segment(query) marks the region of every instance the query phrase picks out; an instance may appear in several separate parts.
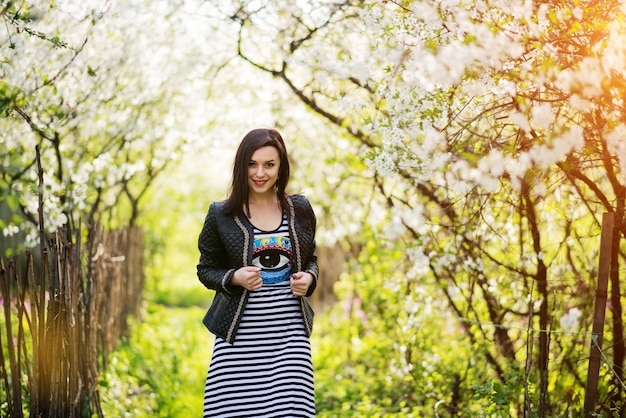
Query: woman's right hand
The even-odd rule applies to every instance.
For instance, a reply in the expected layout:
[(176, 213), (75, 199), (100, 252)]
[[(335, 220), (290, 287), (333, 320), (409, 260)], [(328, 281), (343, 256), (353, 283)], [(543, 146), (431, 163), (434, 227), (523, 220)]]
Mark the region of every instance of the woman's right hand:
[(261, 269), (257, 267), (250, 266), (246, 266), (239, 269), (235, 271), (231, 280), (232, 284), (241, 286), (250, 291), (258, 289), (262, 287), (262, 280), (260, 274)]

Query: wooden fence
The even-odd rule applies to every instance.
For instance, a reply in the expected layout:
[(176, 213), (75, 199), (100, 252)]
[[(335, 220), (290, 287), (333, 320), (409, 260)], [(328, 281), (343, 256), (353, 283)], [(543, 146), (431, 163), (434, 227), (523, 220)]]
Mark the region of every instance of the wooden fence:
[(0, 258), (0, 365), (0, 416), (21, 417), (56, 417), (62, 418), (102, 416), (98, 393), (98, 380), (101, 372), (107, 365), (107, 355), (128, 331), (127, 320), (129, 316), (140, 317), (141, 291), (144, 279), (142, 268), (142, 233), (136, 228), (109, 232), (95, 228), (90, 230), (88, 243), (82, 247), (80, 230), (70, 235), (67, 230), (60, 230), (44, 244), (40, 258), (28, 252), (24, 261), (18, 263), (15, 258), (7, 261)]

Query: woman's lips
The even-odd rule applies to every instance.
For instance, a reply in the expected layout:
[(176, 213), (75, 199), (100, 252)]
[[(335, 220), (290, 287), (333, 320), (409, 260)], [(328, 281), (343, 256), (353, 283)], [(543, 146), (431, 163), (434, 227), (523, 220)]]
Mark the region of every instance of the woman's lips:
[(258, 180), (253, 180), (254, 184), (258, 187), (260, 187), (264, 186), (267, 182), (267, 180), (260, 181)]

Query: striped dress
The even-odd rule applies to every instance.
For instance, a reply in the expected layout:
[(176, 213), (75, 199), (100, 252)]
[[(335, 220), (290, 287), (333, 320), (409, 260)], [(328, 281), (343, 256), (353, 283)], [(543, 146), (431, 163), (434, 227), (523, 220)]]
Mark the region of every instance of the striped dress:
[(306, 333), (298, 299), (291, 291), (289, 279), (291, 272), (291, 247), (287, 220), (285, 216), (281, 225), (276, 231), (262, 231), (254, 228), (254, 252), (252, 264), (261, 268), (262, 288), (251, 292), (233, 345), (229, 344), (217, 336), (215, 341), (212, 358), (206, 381), (204, 401), (204, 417), (315, 417), (314, 384), (310, 343)]

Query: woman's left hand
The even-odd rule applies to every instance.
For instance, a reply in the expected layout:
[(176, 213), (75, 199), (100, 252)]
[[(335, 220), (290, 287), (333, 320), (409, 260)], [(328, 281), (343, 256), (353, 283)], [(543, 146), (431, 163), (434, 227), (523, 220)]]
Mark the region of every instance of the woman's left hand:
[(307, 272), (298, 272), (291, 275), (290, 284), (293, 294), (297, 296), (305, 296), (309, 287), (313, 282), (314, 278), (312, 274)]

